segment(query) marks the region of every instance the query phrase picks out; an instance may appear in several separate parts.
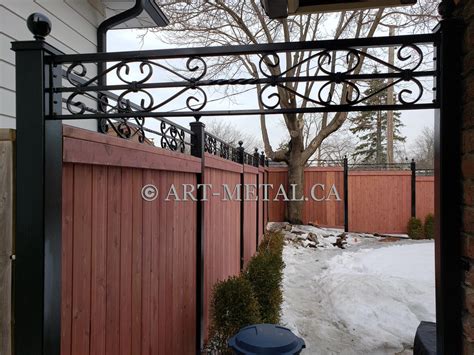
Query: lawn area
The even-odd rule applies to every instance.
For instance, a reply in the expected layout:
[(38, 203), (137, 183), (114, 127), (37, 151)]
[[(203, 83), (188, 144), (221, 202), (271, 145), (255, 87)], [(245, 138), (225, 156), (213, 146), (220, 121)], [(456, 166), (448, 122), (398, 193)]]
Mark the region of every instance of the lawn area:
[[(297, 334), (305, 339), (307, 348), (303, 353), (310, 354), (410, 354), (416, 329), (421, 320), (435, 321), (435, 298), (434, 245), (433, 241), (421, 241), (403, 240), (386, 243), (380, 242), (384, 239), (366, 235), (350, 235), (345, 250), (319, 242), (320, 248), (304, 247), (289, 241), (284, 250), (285, 268), (283, 286), (284, 297), (282, 323), (290, 328)], [(318, 235), (318, 240), (333, 238), (329, 236), (321, 237), (326, 231), (315, 228), (314, 233)]]

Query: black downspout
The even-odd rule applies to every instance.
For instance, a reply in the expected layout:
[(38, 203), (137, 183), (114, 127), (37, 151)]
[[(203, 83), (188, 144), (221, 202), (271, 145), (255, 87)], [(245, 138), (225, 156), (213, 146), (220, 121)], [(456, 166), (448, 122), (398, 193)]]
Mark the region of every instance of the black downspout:
[(97, 52), (105, 52), (107, 44), (107, 31), (116, 26), (120, 24), (136, 17), (143, 12), (144, 8), (144, 0), (137, 0), (135, 5), (131, 8), (123, 12), (109, 18), (103, 21), (99, 26), (97, 30)]
[[(136, 17), (142, 13), (144, 9), (145, 0), (137, 0), (134, 6), (131, 8), (107, 19), (100, 24), (97, 30), (97, 52), (101, 53), (107, 51), (107, 31), (116, 26), (127, 21)], [(105, 120), (98, 120), (98, 131), (104, 134), (107, 130)], [(103, 73), (106, 69), (106, 62), (98, 62), (98, 73)], [(106, 76), (100, 76), (98, 80), (99, 87), (106, 84)], [(98, 100), (98, 110), (100, 111), (101, 100)]]

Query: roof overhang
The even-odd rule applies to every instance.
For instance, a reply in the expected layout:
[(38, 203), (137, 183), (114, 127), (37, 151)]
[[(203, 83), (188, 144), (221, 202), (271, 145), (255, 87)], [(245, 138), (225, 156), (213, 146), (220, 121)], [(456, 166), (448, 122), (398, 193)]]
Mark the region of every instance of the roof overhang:
[(286, 18), (287, 16), (312, 13), (327, 12), (350, 10), (377, 8), (403, 6), (416, 4), (417, 0), (260, 0), (268, 16), (273, 19), (282, 18)]
[(121, 22), (116, 24), (113, 28), (115, 29), (136, 28), (140, 28), (163, 27), (169, 24), (169, 20), (159, 7), (155, 0), (103, 0), (103, 5), (104, 3), (106, 17), (111, 18), (127, 12), (134, 8), (134, 16), (129, 16)]

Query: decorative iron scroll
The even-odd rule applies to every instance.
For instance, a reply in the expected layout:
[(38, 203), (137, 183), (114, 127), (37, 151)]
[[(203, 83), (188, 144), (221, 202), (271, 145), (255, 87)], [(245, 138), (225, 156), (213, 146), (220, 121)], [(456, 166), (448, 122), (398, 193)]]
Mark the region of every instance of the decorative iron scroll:
[(161, 135), (161, 147), (169, 149), (173, 151), (179, 151), (184, 154), (185, 148), (185, 133), (183, 129), (179, 129), (175, 125), (162, 121), (160, 125)]
[[(427, 53), (431, 55), (438, 40), (437, 34), (327, 41), (284, 43), (213, 48), (199, 48), (134, 52), (51, 56), (52, 64), (64, 66), (66, 74), (66, 82), (52, 90), (58, 95), (63, 95), (66, 101), (66, 112), (57, 112), (48, 119), (66, 119), (91, 118), (108, 119), (148, 117), (190, 117), (234, 115), (279, 114), (321, 112), (424, 109), (437, 107), (437, 103), (427, 92), (425, 86), (434, 87), (422, 80), (436, 78), (437, 73)], [(218, 110), (209, 107), (208, 92), (222, 86), (259, 88), (255, 108)], [(215, 63), (214, 58), (218, 56), (236, 57), (241, 55), (254, 56), (258, 74), (253, 77), (235, 78), (218, 78), (215, 73), (208, 73), (208, 68)], [(104, 91), (113, 92), (118, 97), (112, 102), (107, 102), (106, 109), (91, 113), (86, 110), (87, 99)], [(370, 48), (396, 47), (396, 62), (392, 64), (382, 58)], [(397, 88), (395, 104), (380, 103), (370, 99), (387, 91), (391, 87)], [(368, 95), (365, 89), (368, 81), (382, 79), (383, 86)], [(299, 60), (287, 69), (280, 58), (288, 53)], [(108, 67), (95, 75), (88, 73), (87, 67)], [(314, 83), (311, 90), (301, 90), (301, 83)], [(113, 78), (113, 83), (101, 84), (107, 78)], [(137, 97), (139, 102), (133, 106), (129, 103)], [(382, 71), (373, 72), (375, 67)], [(294, 103), (305, 102), (303, 106)]]
[(264, 165), (265, 161), (265, 156), (263, 152), (259, 155), (257, 149), (255, 154), (250, 154), (244, 151), (243, 142), (239, 140), (239, 147), (237, 148), (210, 134), (206, 132), (204, 142), (204, 151), (207, 153), (218, 156), (224, 159), (228, 160), (258, 167), (260, 165)]
[[(124, 117), (120, 117), (114, 120), (108, 119), (103, 119), (99, 121), (99, 130), (103, 133), (107, 133), (111, 127), (118, 137), (125, 139), (133, 139), (135, 136), (139, 142), (142, 143), (146, 141), (145, 126), (145, 117), (134, 117), (126, 116)], [(89, 100), (97, 101), (99, 111), (93, 111), (95, 112), (111, 112), (111, 108), (110, 102), (113, 101), (113, 96), (109, 96), (99, 93), (96, 97), (88, 94)], [(68, 108), (73, 107), (79, 107), (81, 111), (92, 111), (91, 109), (82, 103), (73, 102), (70, 97), (66, 101), (66, 105)], [(121, 107), (121, 110), (117, 112), (132, 114), (131, 103), (129, 101), (119, 104), (118, 102), (116, 105)]]
[[(424, 87), (416, 76), (416, 71), (423, 63), (424, 56), (422, 50), (416, 45), (402, 45), (397, 52), (397, 57), (401, 63), (411, 61), (412, 65), (405, 67), (396, 66), (364, 51), (351, 48), (339, 50), (324, 50), (310, 56), (282, 72), (276, 75), (268, 72), (265, 68), (276, 69), (280, 63), (280, 57), (275, 53), (266, 54), (262, 56), (259, 63), (260, 73), (273, 81), (268, 84), (264, 85), (259, 95), (260, 102), (266, 109), (274, 109), (281, 104), (281, 90), (267, 95), (267, 100), (274, 99), (273, 103), (266, 102), (264, 97), (267, 89), (276, 86), (291, 95), (306, 100), (314, 105), (325, 106), (333, 106), (333, 92), (325, 93), (332, 85), (346, 84), (345, 95), (342, 99), (343, 104), (354, 106), (364, 103), (372, 97), (376, 96), (403, 81), (412, 83), (418, 91), (411, 100), (408, 95), (413, 94), (413, 90), (403, 89), (398, 94), (398, 100), (402, 106), (416, 104), (423, 97)], [(315, 96), (304, 95), (281, 82), (277, 82), (276, 79), (283, 78), (289, 73), (294, 72), (314, 60), (317, 62), (317, 67), (326, 79), (318, 90)], [(400, 76), (388, 83), (369, 95), (363, 95), (362, 91), (357, 84), (357, 76), (363, 77), (358, 72), (364, 59), (372, 61), (389, 69)], [(347, 67), (344, 71), (333, 71), (331, 65), (340, 56), (346, 57)], [(365, 80), (378, 78), (380, 76), (367, 74)], [(408, 49), (413, 50), (414, 54), (404, 54)]]
[(258, 161), (255, 157), (255, 156), (246, 152), (244, 152), (243, 161), (243, 163), (249, 165), (254, 166), (258, 166)]
[[(99, 81), (113, 74), (121, 83), (118, 96), (114, 106), (109, 104), (105, 113), (138, 112), (155, 112), (165, 105), (183, 95), (187, 95), (185, 102), (188, 110), (195, 112), (202, 110), (207, 103), (207, 96), (204, 90), (196, 84), (203, 78), (207, 71), (207, 65), (201, 57), (191, 57), (186, 62), (186, 70), (190, 73), (198, 73), (194, 76), (186, 76), (175, 70), (164, 65), (149, 60), (131, 61), (123, 61), (116, 64), (87, 80), (87, 69), (85, 65), (77, 62), (70, 64), (66, 71), (66, 78), (70, 86), (59, 91), (71, 92), (67, 98), (67, 110), (74, 115), (83, 115), (86, 111), (86, 106), (81, 97), (88, 97), (87, 93), (97, 91)], [(183, 80), (187, 85), (181, 88), (176, 92), (157, 102), (152, 94), (145, 88), (150, 86), (154, 87), (152, 79), (154, 72), (154, 68), (159, 68), (175, 75), (177, 79)], [(126, 77), (131, 76), (131, 64), (138, 64), (140, 77), (136, 77), (132, 80)], [(130, 94), (141, 94), (140, 104), (130, 105)], [(117, 84), (103, 88), (108, 91)], [(78, 78), (85, 79), (78, 82)], [(195, 92), (193, 95), (189, 91)]]
[(204, 150), (205, 152), (213, 155), (217, 155), (218, 150), (217, 149), (217, 138), (214, 137), (208, 134), (205, 134)]
[(204, 142), (204, 151), (207, 153), (218, 156), (224, 159), (233, 161), (238, 163), (238, 157), (237, 148), (236, 148), (220, 139), (206, 132)]

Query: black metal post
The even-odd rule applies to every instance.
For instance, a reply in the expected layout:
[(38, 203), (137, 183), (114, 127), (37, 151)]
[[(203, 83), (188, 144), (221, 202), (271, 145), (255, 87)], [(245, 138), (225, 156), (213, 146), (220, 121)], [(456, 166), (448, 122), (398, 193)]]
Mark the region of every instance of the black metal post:
[[(203, 190), (198, 188), (197, 191), (197, 208), (196, 215), (197, 224), (196, 229), (197, 233), (196, 238), (196, 354), (200, 355), (204, 345), (204, 259), (204, 245), (205, 241), (204, 220), (204, 211)], [(190, 122), (190, 128), (193, 133), (191, 137), (191, 155), (201, 158), (201, 173), (197, 174), (196, 181), (197, 185), (204, 183), (205, 163), (205, 156), (204, 152), (205, 140), (205, 125), (197, 118), (196, 122)]]
[(258, 148), (255, 148), (253, 156), (253, 166), (257, 167), (259, 166), (260, 156), (258, 152)]
[(343, 174), (344, 194), (344, 230), (345, 232), (349, 232), (349, 223), (348, 202), (348, 161), (347, 157), (344, 157), (343, 162), (344, 171)]
[(413, 158), (410, 164), (411, 174), (411, 217), (416, 218), (416, 164), (414, 160)]
[[(256, 228), (256, 250), (258, 249), (259, 241), (259, 198), (260, 200), (259, 193), (259, 180), (260, 175), (259, 170), (258, 170), (256, 176)], [(255, 148), (254, 155), (254, 162), (255, 166), (259, 169), (260, 163), (260, 156), (258, 152), (258, 148)]]
[(244, 154), (245, 150), (243, 147), (243, 141), (238, 141), (239, 146), (237, 149), (237, 157), (238, 163), (242, 164), (242, 170), (240, 182), (240, 269), (242, 270), (244, 266), (244, 186), (245, 180), (244, 175), (245, 177), (244, 168)]
[[(269, 172), (267, 168), (268, 168), (269, 164), (269, 159), (267, 158), (265, 158), (264, 163), (265, 170), (264, 175), (264, 182), (265, 184), (269, 184)], [(269, 216), (269, 201), (265, 201), (265, 208), (267, 213), (266, 214), (266, 219), (264, 222), (264, 233), (266, 230), (266, 225), (269, 221), (270, 217)]]
[(15, 260), (13, 268), (13, 287), (14, 355), (46, 354), (60, 355), (61, 323), (61, 232), (62, 210), (61, 194), (62, 190), (62, 123), (58, 121), (45, 121), (46, 115), (61, 114), (61, 96), (47, 91), (53, 82), (61, 80), (61, 70), (48, 64), (47, 56), (64, 54), (46, 43), (44, 39), (51, 30), (51, 23), (45, 16), (35, 13), (28, 18), (28, 26), (37, 41), (13, 42), (11, 47), (16, 53), (16, 130), (17, 141), (16, 150), (16, 213)]
[(450, 18), (454, 5), (451, 1), (443, 1), (440, 8), (443, 18), (437, 29), (439, 39), (436, 50), (436, 65), (438, 74), (436, 86), (436, 98), (439, 108), (436, 112), (435, 125), (435, 211), (436, 231), (435, 242), (436, 264), (436, 306), (437, 328), (437, 354), (462, 354), (462, 324), (461, 243), (462, 190), (461, 157), (462, 88), (462, 45), (464, 26), (460, 20)]
[[(265, 233), (265, 225), (267, 221), (265, 221), (265, 207), (267, 202), (266, 201), (262, 201), (262, 230), (264, 235)], [(265, 153), (262, 151), (260, 154), (260, 160), (259, 164), (264, 168), (265, 168)], [(260, 181), (259, 184), (265, 184), (265, 175), (266, 173), (264, 169), (262, 175), (263, 179), (262, 180), (264, 181)], [(259, 194), (258, 197), (260, 202), (261, 197), (263, 200), (263, 194)], [(259, 172), (259, 176), (260, 178), (260, 174)], [(261, 188), (257, 189), (260, 190), (260, 189)], [(258, 249), (258, 244), (257, 247)]]

